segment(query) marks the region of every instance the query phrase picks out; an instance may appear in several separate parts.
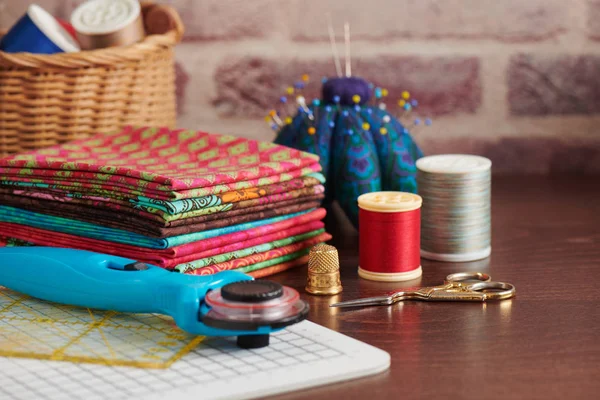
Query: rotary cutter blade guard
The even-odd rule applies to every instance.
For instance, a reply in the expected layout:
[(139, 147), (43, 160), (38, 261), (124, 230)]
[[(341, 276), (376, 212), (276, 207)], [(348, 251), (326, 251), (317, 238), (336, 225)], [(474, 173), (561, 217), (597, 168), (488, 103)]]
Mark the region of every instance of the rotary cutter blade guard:
[(17, 248), (0, 248), (0, 285), (38, 299), (81, 307), (130, 313), (153, 313), (171, 316), (179, 328), (191, 334), (207, 336), (238, 336), (237, 342), (240, 347), (249, 348), (268, 346), (270, 334), (285, 327), (303, 320), (308, 316), (309, 305), (300, 299), (297, 291), (270, 281), (256, 281), (248, 275), (233, 271), (225, 271), (213, 275), (197, 276), (180, 274), (130, 259), (80, 250), (44, 247), (21, 247)]

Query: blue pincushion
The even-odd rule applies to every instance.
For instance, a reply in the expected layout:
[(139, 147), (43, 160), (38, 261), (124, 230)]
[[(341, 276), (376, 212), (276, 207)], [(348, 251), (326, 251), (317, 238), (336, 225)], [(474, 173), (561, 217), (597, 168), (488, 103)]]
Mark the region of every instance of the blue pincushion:
[[(272, 110), (267, 118), (277, 132), (275, 143), (319, 155), (324, 174), (327, 178), (326, 191), (326, 202), (337, 201), (354, 226), (358, 228), (358, 210), (357, 199), (361, 194), (377, 191), (399, 191), (417, 193), (415, 161), (424, 155), (409, 133), (410, 128), (422, 124), (421, 119), (413, 118), (410, 125), (401, 123), (399, 118), (389, 112), (383, 100), (387, 95), (387, 90), (376, 87), (360, 77), (337, 77), (323, 80), (321, 98), (308, 103), (302, 95), (303, 83), (296, 84), (293, 91), (288, 88), (288, 95), (294, 95), (298, 106), (294, 115), (284, 117), (280, 111)], [(419, 104), (404, 91), (398, 105), (405, 116), (414, 110)], [(283, 96), (280, 103), (288, 103), (288, 98)], [(308, 81), (308, 77), (304, 74), (303, 81)], [(432, 123), (427, 119), (425, 125)]]

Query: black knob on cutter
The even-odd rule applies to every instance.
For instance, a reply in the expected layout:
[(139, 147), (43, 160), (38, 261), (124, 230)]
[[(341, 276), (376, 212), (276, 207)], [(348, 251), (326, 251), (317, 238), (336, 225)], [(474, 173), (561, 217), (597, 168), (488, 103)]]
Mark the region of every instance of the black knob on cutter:
[[(279, 329), (299, 322), (307, 318), (309, 308), (308, 303), (299, 299), (299, 295), (295, 290), (283, 286), (275, 282), (258, 280), (250, 280), (231, 283), (224, 286), (217, 291), (207, 293), (204, 301), (212, 308), (204, 315), (199, 314), (199, 320), (208, 326), (220, 329), (231, 330), (257, 331), (261, 328)], [(238, 335), (237, 344), (240, 348), (253, 349), (269, 346), (270, 334), (255, 334)]]
[(264, 335), (243, 335), (237, 337), (237, 346), (241, 348), (248, 349), (253, 349), (265, 347), (269, 345), (269, 341), (270, 335), (266, 334)]
[(131, 263), (124, 266), (124, 271), (141, 271), (148, 270), (149, 267), (145, 264), (141, 262), (133, 262), (135, 263)]
[(283, 295), (283, 286), (277, 283), (269, 281), (260, 281), (253, 280), (249, 281), (244, 281), (236, 282), (226, 285), (221, 288), (221, 294), (224, 300), (248, 303), (254, 303), (266, 301), (278, 298)]

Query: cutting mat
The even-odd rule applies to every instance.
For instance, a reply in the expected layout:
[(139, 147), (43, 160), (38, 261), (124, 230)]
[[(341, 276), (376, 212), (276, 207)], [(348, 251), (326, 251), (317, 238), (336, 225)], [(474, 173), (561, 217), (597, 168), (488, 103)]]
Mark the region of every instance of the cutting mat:
[(146, 399), (211, 399), (254, 398), (351, 379), (377, 373), (389, 369), (390, 357), (386, 352), (310, 322), (304, 321), (272, 335), (270, 347), (247, 350), (236, 347), (234, 338), (206, 338), (187, 335), (174, 326), (170, 318), (153, 315), (136, 315), (97, 311), (53, 304), (26, 297), (5, 289), (0, 289), (0, 398), (23, 399), (123, 399), (142, 396)]
[(41, 301), (0, 287), (0, 356), (10, 356), (49, 360), (59, 360), (77, 362), (86, 362), (107, 365), (119, 365), (149, 368), (168, 368), (171, 364), (194, 348), (203, 338), (185, 334), (175, 326), (171, 318), (150, 314), (121, 314), (110, 311), (102, 311), (79, 308)]

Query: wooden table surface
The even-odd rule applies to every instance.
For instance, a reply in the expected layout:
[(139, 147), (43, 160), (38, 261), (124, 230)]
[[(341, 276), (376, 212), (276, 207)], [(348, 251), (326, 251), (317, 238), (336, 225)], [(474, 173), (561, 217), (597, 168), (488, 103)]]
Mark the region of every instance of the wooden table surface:
[[(340, 257), (343, 293), (330, 297), (311, 296), (304, 291), (306, 268), (285, 272), (269, 278), (299, 289), (312, 308), (309, 320), (385, 350), (391, 354), (391, 368), (386, 372), (370, 377), (277, 396), (281, 399), (411, 399), (432, 398), (436, 395), (446, 399), (589, 399), (600, 397), (600, 177), (494, 177), (492, 187), (493, 244), (491, 258), (469, 263), (445, 263), (422, 260), (423, 274), (422, 279), (398, 284), (365, 281), (357, 277), (358, 235), (337, 211), (330, 212), (326, 221), (328, 230), (335, 238), (329, 243), (337, 247)], [(494, 280), (512, 282), (517, 288), (516, 298), (494, 304), (409, 302), (393, 306), (344, 311), (328, 308), (329, 303), (379, 294), (397, 288), (440, 284), (447, 274), (460, 271), (479, 271), (489, 273)]]

